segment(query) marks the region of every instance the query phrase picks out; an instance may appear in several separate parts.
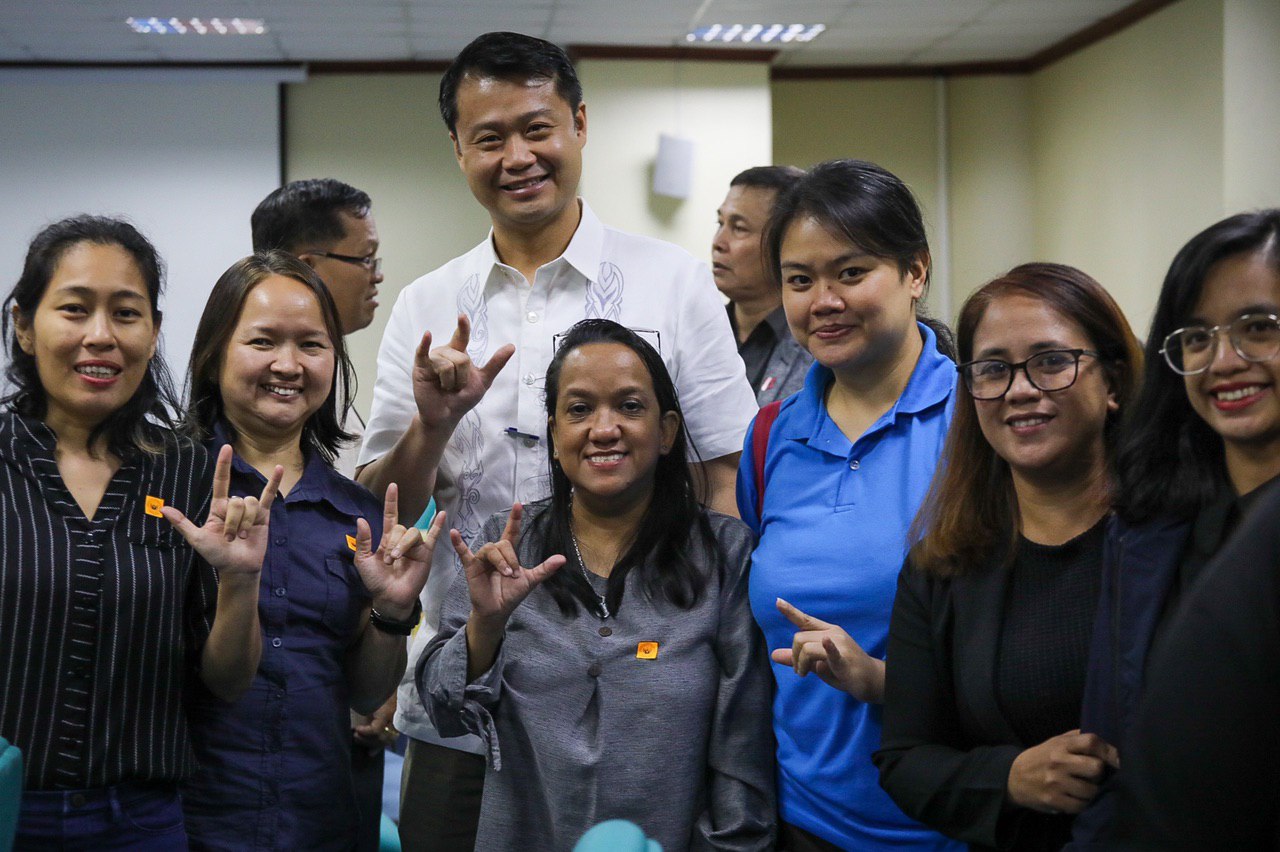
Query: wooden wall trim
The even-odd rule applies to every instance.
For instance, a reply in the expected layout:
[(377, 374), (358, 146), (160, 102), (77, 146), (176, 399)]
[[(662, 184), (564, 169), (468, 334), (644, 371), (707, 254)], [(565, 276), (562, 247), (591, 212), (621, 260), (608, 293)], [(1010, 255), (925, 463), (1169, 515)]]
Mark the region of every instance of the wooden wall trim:
[(704, 61), (770, 63), (780, 51), (771, 49), (727, 48), (682, 46), (660, 47), (649, 47), (633, 45), (569, 45), (565, 50), (575, 62), (582, 59), (621, 59), (675, 61)]

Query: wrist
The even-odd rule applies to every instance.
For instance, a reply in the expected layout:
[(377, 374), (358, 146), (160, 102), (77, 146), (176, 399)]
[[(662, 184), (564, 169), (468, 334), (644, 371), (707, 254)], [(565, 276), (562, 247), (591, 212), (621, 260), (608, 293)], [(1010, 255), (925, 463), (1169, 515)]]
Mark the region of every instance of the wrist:
[(421, 615), (421, 604), (416, 598), (412, 609), (406, 617), (395, 617), (373, 606), (370, 611), (370, 625), (381, 632), (397, 636), (409, 636), (417, 625)]
[(413, 616), (419, 603), (417, 598), (407, 602), (399, 602), (388, 599), (375, 599), (371, 603), (371, 609), (377, 612), (384, 619), (394, 621), (405, 621)]

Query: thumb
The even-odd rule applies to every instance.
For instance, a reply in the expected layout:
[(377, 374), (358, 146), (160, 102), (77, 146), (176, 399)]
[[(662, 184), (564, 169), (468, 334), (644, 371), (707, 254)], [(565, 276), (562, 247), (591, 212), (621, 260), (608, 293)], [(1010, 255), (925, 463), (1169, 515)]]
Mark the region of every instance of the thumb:
[(166, 505), (160, 509), (163, 518), (190, 544), (195, 545), (195, 541), (200, 529), (194, 524), (179, 510), (172, 506)]
[(480, 370), (484, 385), (488, 389), (496, 377), (511, 359), (516, 350), (514, 344), (506, 344), (497, 350)]
[(772, 651), (770, 657), (773, 662), (788, 667), (794, 667), (794, 656), (792, 648), (780, 648)]
[(537, 566), (525, 570), (531, 585), (536, 585), (542, 583), (562, 567), (567, 561), (566, 557), (557, 554), (549, 557)]
[(838, 647), (834, 641), (829, 635), (823, 638), (822, 643), (827, 655), (827, 663), (833, 670), (841, 671), (846, 667), (847, 662), (843, 657)]
[(357, 524), (356, 547), (356, 558), (363, 558), (371, 555), (372, 551), (371, 545), (372, 541), (371, 529), (367, 521), (362, 517), (357, 517)]

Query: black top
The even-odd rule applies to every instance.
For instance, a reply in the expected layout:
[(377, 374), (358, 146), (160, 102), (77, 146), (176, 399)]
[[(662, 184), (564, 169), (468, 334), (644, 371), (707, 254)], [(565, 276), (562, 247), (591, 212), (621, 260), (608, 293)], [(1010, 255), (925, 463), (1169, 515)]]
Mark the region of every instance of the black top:
[(1021, 537), (1014, 558), (1005, 606), (997, 664), (996, 691), (1002, 710), (1024, 746), (1030, 747), (1078, 727), (1089, 645), (1099, 592), (1105, 524), (1101, 519), (1092, 528), (1060, 546), (1040, 545)]
[(1116, 836), (1105, 848), (1119, 850), (1280, 849), (1280, 727), (1275, 723), (1280, 696), (1280, 491), (1258, 489), (1256, 503), (1218, 554), (1208, 562), (1152, 651), (1144, 692), (1118, 780)]
[(182, 703), (184, 684), (211, 629), (217, 597), (216, 574), (154, 510), (148, 514), (148, 497), (159, 498), (195, 520), (207, 515), (213, 465), (204, 449), (191, 444), (159, 456), (135, 455), (125, 460), (111, 481), (92, 520), (86, 518), (63, 482), (54, 459), (56, 436), (41, 420), (0, 412), (0, 650), (0, 734), (22, 749), (26, 788), (37, 790), (90, 788), (130, 781), (176, 781), (194, 768)]
[[(779, 306), (756, 325), (745, 341), (738, 344), (738, 352), (744, 363), (747, 376), (753, 390), (758, 390), (765, 377), (764, 373), (774, 352), (780, 341), (790, 334), (783, 308)], [(730, 324), (736, 340), (739, 332), (733, 305), (731, 302), (727, 307)]]

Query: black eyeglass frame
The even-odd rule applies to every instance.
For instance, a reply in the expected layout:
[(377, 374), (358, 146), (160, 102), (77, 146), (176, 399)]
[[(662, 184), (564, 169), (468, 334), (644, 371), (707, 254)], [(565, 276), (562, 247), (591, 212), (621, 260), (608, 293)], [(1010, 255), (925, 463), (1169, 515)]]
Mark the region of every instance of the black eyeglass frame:
[[(1065, 390), (1074, 385), (1079, 375), (1080, 358), (1086, 355), (1103, 360), (1101, 353), (1090, 349), (1074, 348), (1072, 349), (1054, 349), (1041, 351), (1022, 361), (1015, 363), (993, 358), (977, 359), (957, 365), (957, 370), (966, 389), (972, 398), (981, 401), (995, 401), (1004, 398), (1012, 387), (1017, 371), (1022, 370), (1031, 386), (1044, 393), (1053, 393)], [(1048, 356), (1064, 354), (1072, 356), (1072, 376), (1070, 381), (1060, 387), (1046, 388), (1037, 383), (1028, 367), (1030, 363)], [(992, 396), (978, 396), (974, 391), (968, 369), (974, 365), (983, 363), (1000, 363), (1009, 368), (1006, 386), (999, 394)]]
[(376, 255), (370, 255), (361, 257), (348, 255), (328, 251), (312, 250), (303, 253), (330, 258), (343, 262), (360, 266), (375, 276), (381, 271), (382, 258)]
[[(1177, 374), (1183, 376), (1199, 375), (1209, 369), (1216, 357), (1218, 336), (1222, 331), (1226, 331), (1228, 340), (1236, 354), (1242, 359), (1251, 363), (1264, 363), (1280, 354), (1280, 341), (1277, 341), (1276, 350), (1263, 357), (1253, 357), (1243, 351), (1238, 334), (1232, 330), (1237, 326), (1260, 318), (1268, 320), (1276, 325), (1277, 331), (1280, 331), (1280, 316), (1262, 312), (1250, 312), (1239, 316), (1227, 323), (1213, 326), (1193, 325), (1178, 328), (1166, 336), (1159, 351), (1168, 366)], [(1188, 371), (1175, 365), (1171, 349), (1175, 338), (1190, 330), (1202, 330), (1214, 341), (1208, 352), (1208, 359), (1202, 367)]]

